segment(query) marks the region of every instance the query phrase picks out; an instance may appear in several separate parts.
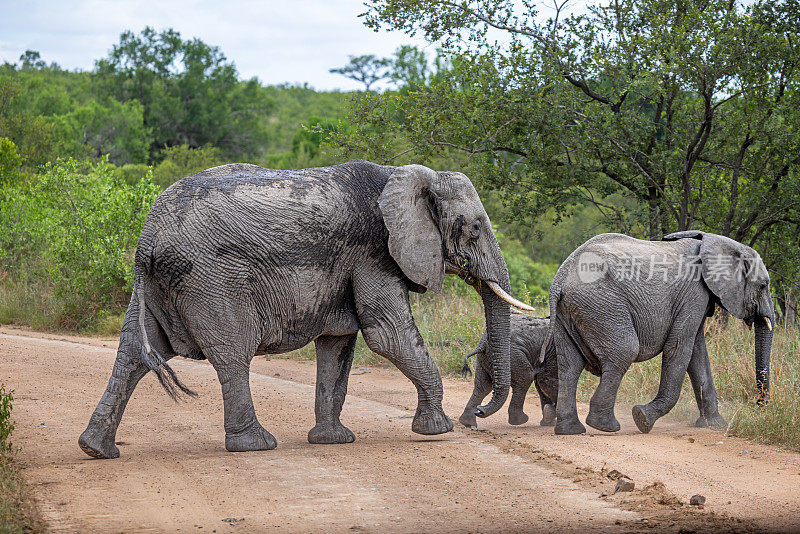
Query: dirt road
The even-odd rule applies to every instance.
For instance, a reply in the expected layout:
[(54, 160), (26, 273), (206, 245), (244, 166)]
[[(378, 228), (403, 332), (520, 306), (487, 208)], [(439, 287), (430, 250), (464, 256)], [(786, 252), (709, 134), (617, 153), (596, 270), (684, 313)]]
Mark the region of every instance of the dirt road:
[[(308, 445), (305, 434), (313, 425), (314, 362), (256, 358), (252, 368), (252, 389), (261, 421), (280, 441), (277, 451), (233, 454), (225, 452), (221, 397), (215, 373), (208, 363), (173, 359), (181, 378), (199, 393), (199, 398), (174, 405), (150, 375), (142, 381), (128, 407), (117, 437), (123, 457), (117, 460), (91, 461), (76, 444), (104, 388), (115, 356), (115, 341), (46, 335), (5, 328), (0, 332), (0, 380), (15, 390), (16, 444), (22, 447), (21, 459), (45, 519), (54, 532), (127, 531), (207, 532), (264, 531), (340, 532), (449, 531), (489, 532), (606, 530), (613, 531), (750, 530), (793, 531), (800, 527), (800, 455), (672, 421), (660, 421), (650, 435), (637, 434), (627, 408), (617, 407), (623, 431), (613, 435), (553, 436), (552, 429), (538, 427), (538, 400), (531, 394), (526, 409), (532, 421), (518, 428), (507, 424), (505, 410), (482, 422), (482, 431), (459, 428), (446, 435), (427, 439), (409, 431), (417, 397), (413, 386), (395, 369), (355, 368), (341, 420), (357, 434), (355, 444), (330, 446)], [(467, 381), (445, 380), (445, 411), (456, 420), (472, 388)], [(613, 494), (615, 482), (603, 475), (614, 468), (636, 481), (635, 492)], [(703, 508), (687, 505), (691, 494), (704, 494), (708, 500)]]

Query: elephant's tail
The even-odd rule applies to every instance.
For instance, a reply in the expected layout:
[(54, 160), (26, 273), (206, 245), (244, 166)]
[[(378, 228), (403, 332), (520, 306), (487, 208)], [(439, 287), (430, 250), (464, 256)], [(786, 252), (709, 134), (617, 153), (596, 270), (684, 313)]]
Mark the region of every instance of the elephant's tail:
[(145, 320), (146, 308), (143, 290), (140, 283), (134, 285), (134, 289), (135, 297), (138, 301), (139, 311), (138, 321), (141, 338), (141, 355), (142, 361), (147, 367), (147, 368), (155, 373), (160, 383), (167, 393), (173, 400), (177, 400), (180, 391), (181, 392), (192, 397), (197, 397), (196, 393), (184, 385), (178, 378), (176, 374), (161, 354), (155, 348), (150, 345), (146, 328)]
[(557, 317), (556, 313), (558, 302), (561, 297), (561, 281), (558, 276), (559, 272), (557, 272), (550, 289), (549, 296), (549, 309), (550, 307), (549, 323), (546, 336), (542, 345), (540, 352), (539, 363), (540, 365), (544, 363), (548, 347), (552, 344), (555, 324)]
[(484, 332), (477, 346), (473, 351), (466, 355), (465, 354), (463, 365), (461, 371), (461, 375), (465, 378), (472, 375), (472, 371), (469, 364), (469, 358), (475, 355), (480, 353), (484, 353), (486, 349), (487, 339), (486, 333)]

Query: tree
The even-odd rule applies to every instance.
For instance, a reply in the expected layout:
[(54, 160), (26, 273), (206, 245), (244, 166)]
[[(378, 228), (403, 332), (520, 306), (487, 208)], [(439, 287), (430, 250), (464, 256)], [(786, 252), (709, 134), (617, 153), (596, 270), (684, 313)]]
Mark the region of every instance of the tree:
[(391, 60), (388, 58), (378, 58), (374, 55), (368, 55), (354, 56), (350, 55), (348, 64), (342, 67), (329, 69), (329, 72), (339, 74), (360, 83), (364, 85), (366, 91), (370, 91), (373, 85), (378, 82), (390, 78), (390, 70)]
[(40, 58), (40, 52), (31, 50), (26, 50), (19, 58), (21, 64), (20, 68), (24, 70), (36, 69), (40, 69), (46, 67), (46, 63)]
[(235, 157), (259, 152), (265, 141), (265, 132), (260, 119), (272, 106), (272, 102), (266, 97), (257, 81), (238, 82), (236, 67), (227, 60), (218, 47), (208, 45), (199, 39), (183, 40), (177, 31), (170, 29), (157, 33), (147, 26), (138, 36), (129, 31), (124, 32), (107, 57), (96, 62), (96, 73), (105, 86), (103, 90), (122, 102), (138, 100), (144, 108), (144, 125), (153, 132), (149, 158), (157, 159), (161, 149), (170, 146), (185, 145), (194, 148), (209, 144), (220, 147), (227, 156)]
[(452, 60), (452, 67), (430, 86), (403, 94), (367, 95), (356, 99), (350, 118), (355, 133), (338, 141), (344, 152), (365, 151), (385, 161), (407, 152), (425, 157), (448, 150), (469, 155), (469, 169), (483, 184), (501, 191), (514, 216), (532, 218), (552, 206), (563, 213), (576, 203), (590, 203), (621, 230), (652, 239), (674, 230), (702, 228), (760, 247), (773, 268), (793, 256), (785, 276), (798, 272), (797, 243), (785, 239), (800, 227), (800, 137), (800, 69), (800, 9), (797, 1), (762, 0), (744, 8), (728, 0), (617, 0), (590, 6), (586, 15), (565, 17), (560, 6), (548, 21), (539, 23), (533, 0), (370, 0), (365, 18), (368, 26), (422, 34)]

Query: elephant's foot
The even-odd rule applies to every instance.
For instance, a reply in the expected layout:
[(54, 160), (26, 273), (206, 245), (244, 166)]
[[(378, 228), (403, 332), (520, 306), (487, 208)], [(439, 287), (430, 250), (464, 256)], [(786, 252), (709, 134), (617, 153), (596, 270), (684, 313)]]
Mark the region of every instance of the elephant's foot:
[(120, 457), (120, 452), (115, 444), (113, 435), (103, 434), (94, 430), (90, 427), (85, 430), (79, 438), (78, 443), (81, 449), (88, 455), (93, 458), (100, 459), (111, 459)]
[(275, 438), (258, 423), (258, 421), (254, 421), (252, 425), (244, 431), (237, 433), (226, 433), (225, 447), (230, 452), (241, 452), (265, 450), (271, 450), (277, 448), (277, 442)]
[(545, 404), (542, 408), (542, 418), (540, 422), (540, 426), (554, 426), (556, 422), (556, 412), (554, 406), (551, 404)]
[(444, 413), (440, 408), (429, 408), (423, 411), (418, 411), (415, 416), (412, 423), (412, 431), (419, 434), (428, 435), (434, 435), (449, 432), (453, 430), (453, 422)]
[(707, 427), (717, 429), (724, 429), (728, 427), (728, 423), (718, 412), (710, 416), (705, 416), (701, 415), (695, 423), (696, 428), (697, 427), (703, 428)]
[(590, 411), (586, 419), (586, 424), (593, 428), (606, 432), (616, 432), (620, 430), (620, 424), (613, 414), (613, 413), (600, 414), (596, 411), (590, 410)]
[(314, 444), (338, 444), (351, 443), (355, 441), (355, 434), (339, 422), (334, 423), (318, 424), (308, 432), (308, 442)]
[(509, 415), (508, 420), (510, 425), (521, 425), (529, 421), (529, 416), (520, 410), (521, 411), (509, 411)]
[(639, 430), (645, 434), (650, 432), (655, 422), (658, 418), (650, 413), (646, 405), (638, 405), (633, 407), (632, 412), (633, 418)]
[(474, 412), (474, 408), (466, 407), (464, 411), (459, 418), (459, 422), (466, 427), (471, 428), (477, 428), (477, 423), (476, 416)]
[(576, 418), (568, 420), (557, 419), (554, 431), (556, 435), (569, 435), (582, 434), (586, 432), (586, 427)]

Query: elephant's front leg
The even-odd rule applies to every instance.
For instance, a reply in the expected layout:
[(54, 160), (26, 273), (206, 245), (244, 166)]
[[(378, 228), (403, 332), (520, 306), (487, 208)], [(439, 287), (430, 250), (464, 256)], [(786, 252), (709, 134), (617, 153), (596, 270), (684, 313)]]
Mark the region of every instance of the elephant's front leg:
[(688, 368), (688, 372), (700, 414), (694, 426), (702, 427), (725, 428), (728, 424), (719, 412), (717, 394), (713, 382), (703, 329), (702, 325), (695, 339), (694, 347)]
[(364, 339), (371, 350), (389, 359), (416, 387), (418, 394), (418, 407), (412, 423), (412, 431), (425, 435), (433, 435), (452, 431), (453, 423), (445, 414), (442, 408), (443, 388), (437, 366), (429, 354), (414, 322), (408, 298), (408, 289), (402, 280), (386, 273), (384, 269), (377, 268), (377, 272), (365, 273), (353, 282), (358, 315)]
[(355, 440), (355, 436), (349, 429), (342, 425), (339, 419), (346, 394), (349, 374), (352, 364), (357, 334), (342, 336), (321, 336), (315, 341), (317, 362), (317, 376), (315, 406), (316, 424), (308, 433), (308, 439), (309, 443), (322, 444), (350, 443)]

